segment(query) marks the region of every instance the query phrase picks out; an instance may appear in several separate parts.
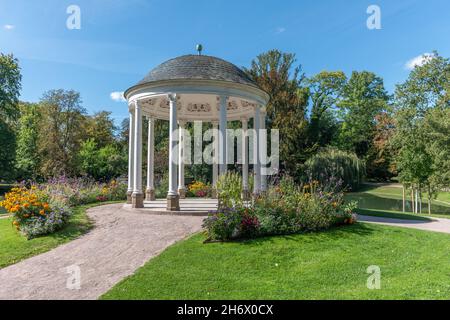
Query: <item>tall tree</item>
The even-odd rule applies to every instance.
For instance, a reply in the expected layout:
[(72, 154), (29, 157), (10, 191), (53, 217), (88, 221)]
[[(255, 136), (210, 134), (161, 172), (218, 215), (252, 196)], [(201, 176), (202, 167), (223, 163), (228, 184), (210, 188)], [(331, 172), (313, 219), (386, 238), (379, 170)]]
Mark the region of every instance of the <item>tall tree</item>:
[(295, 54), (283, 53), (278, 50), (271, 50), (262, 54), (258, 55), (256, 59), (252, 61), (250, 69), (245, 69), (248, 75), (265, 91), (269, 94), (270, 98), (267, 108), (267, 128), (272, 129), (278, 129), (280, 134), (280, 159), (282, 167), (292, 175), (297, 176), (302, 164), (308, 156), (302, 152), (304, 148), (301, 145), (305, 142), (307, 122), (305, 118), (307, 102), (307, 91), (303, 86), (304, 76), (301, 72), (301, 66), (295, 66), (296, 61)]
[(40, 151), (42, 163), (41, 170), (43, 176), (51, 176), (63, 174), (72, 175), (77, 174), (77, 165), (76, 161), (81, 142), (85, 134), (84, 129), (85, 116), (86, 110), (81, 106), (82, 102), (79, 93), (71, 90), (67, 91), (60, 89), (46, 92), (41, 100), (42, 120), (40, 143)]
[(348, 81), (344, 86), (342, 92), (342, 99), (338, 102), (339, 111), (339, 115), (342, 122), (339, 132), (338, 141), (339, 146), (346, 150), (355, 152), (361, 158), (365, 157), (371, 146), (375, 134), (376, 116), (382, 112), (386, 112), (388, 108), (389, 95), (385, 89), (382, 78), (378, 77), (374, 73), (365, 71), (360, 72), (354, 71)]
[[(450, 107), (449, 91), (450, 87), (450, 61), (440, 56), (435, 52), (431, 58), (424, 64), (413, 69), (405, 82), (397, 86), (395, 99), (396, 107), (396, 131), (393, 141), (398, 151), (396, 159), (400, 179), (404, 184), (411, 185), (416, 189), (426, 188), (430, 197), (441, 187), (447, 186), (450, 182), (444, 178), (449, 176), (444, 170), (447, 163), (439, 163), (440, 159), (445, 159), (446, 155), (450, 154), (450, 147), (446, 133), (447, 124), (438, 117), (447, 115)], [(440, 154), (444, 157), (435, 157)]]
[(115, 136), (118, 129), (114, 123), (114, 121), (111, 117), (111, 112), (105, 111), (100, 111), (91, 116), (86, 117), (85, 132), (87, 137), (94, 140), (98, 148), (102, 148), (108, 145), (114, 144), (116, 141)]
[(6, 122), (15, 122), (18, 118), (20, 113), (18, 108), (19, 98), (21, 87), (21, 74), (18, 60), (11, 55), (6, 55), (0, 52), (0, 119)]
[(347, 80), (345, 74), (341, 71), (323, 71), (312, 77), (307, 80), (309, 87), (311, 104), (310, 119), (308, 134), (309, 145), (314, 149), (328, 145), (333, 137), (336, 126), (334, 121), (335, 117), (334, 112), (337, 105), (341, 98), (344, 86)]
[(39, 138), (40, 122), (41, 116), (38, 104), (28, 103), (20, 103), (21, 116), (19, 122), (19, 129), (17, 135), (17, 159), (16, 161), (17, 179), (36, 179), (39, 174), (39, 165), (40, 167), (38, 148)]
[(366, 158), (366, 164), (367, 176), (374, 179), (385, 181), (389, 180), (397, 174), (394, 158), (394, 155), (391, 144), (391, 140), (395, 131), (395, 123), (391, 113), (389, 112), (381, 112), (375, 116), (375, 125), (374, 134), (371, 145)]
[(9, 179), (13, 178), (14, 170), (15, 151), (16, 145), (15, 133), (13, 129), (16, 122), (19, 116), (18, 104), (21, 87), (21, 75), (18, 60), (11, 55), (6, 55), (0, 52), (0, 140), (1, 144), (0, 153), (0, 180)]

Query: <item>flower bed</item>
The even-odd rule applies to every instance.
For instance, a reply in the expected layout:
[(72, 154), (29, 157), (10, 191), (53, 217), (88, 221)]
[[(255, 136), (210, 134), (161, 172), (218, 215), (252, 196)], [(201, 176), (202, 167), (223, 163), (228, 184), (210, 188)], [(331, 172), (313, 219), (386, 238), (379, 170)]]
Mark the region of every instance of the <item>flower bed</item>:
[(62, 177), (57, 179), (53, 179), (44, 184), (32, 184), (28, 187), (23, 185), (15, 188), (5, 195), (5, 199), (0, 202), (0, 206), (4, 207), (12, 216), (12, 225), (29, 239), (42, 235), (52, 233), (60, 229), (67, 223), (68, 219), (72, 213), (72, 207), (85, 204), (106, 201), (126, 199), (126, 185), (113, 181), (107, 184), (103, 184), (81, 179), (69, 179)]
[(210, 197), (212, 192), (211, 187), (211, 186), (200, 181), (195, 181), (189, 185), (187, 192), (188, 190), (187, 196), (193, 197), (197, 197), (201, 198)]
[[(333, 226), (344, 224), (351, 224), (357, 221), (353, 211), (356, 207), (356, 203), (344, 203), (342, 191), (338, 191), (341, 183), (332, 179), (325, 185), (320, 185), (318, 181), (313, 181), (300, 187), (296, 186), (290, 178), (283, 178), (277, 186), (272, 186), (261, 196), (250, 202), (244, 202), (237, 196), (233, 199), (229, 198), (230, 193), (225, 193), (228, 199), (220, 199), (218, 211), (210, 214), (204, 222), (204, 226), (209, 240), (227, 240), (241, 238), (252, 238), (258, 236), (291, 234), (295, 233), (315, 231), (327, 229)], [(225, 194), (219, 191), (219, 198)]]
[(67, 221), (71, 213), (67, 204), (59, 199), (55, 198), (33, 186), (29, 189), (23, 187), (13, 188), (10, 192), (5, 195), (5, 199), (1, 204), (12, 216), (14, 227), (25, 235), (30, 239), (39, 235), (51, 233), (61, 228)]

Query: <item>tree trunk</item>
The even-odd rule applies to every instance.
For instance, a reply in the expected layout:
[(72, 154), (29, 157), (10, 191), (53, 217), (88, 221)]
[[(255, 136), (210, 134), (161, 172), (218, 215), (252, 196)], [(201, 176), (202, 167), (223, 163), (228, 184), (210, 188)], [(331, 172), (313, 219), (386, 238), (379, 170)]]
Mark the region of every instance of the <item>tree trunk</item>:
[(411, 188), (411, 203), (412, 213), (415, 213), (414, 196), (414, 190), (415, 189)]
[(420, 189), (419, 192), (419, 200), (420, 208), (419, 206), (420, 210), (420, 214), (422, 214), (422, 194)]
[(402, 208), (404, 214), (405, 212), (405, 206), (406, 198), (405, 191), (405, 187), (403, 184), (402, 189)]
[(415, 192), (415, 213), (417, 214), (419, 212), (418, 207), (418, 190), (416, 187)]
[(431, 215), (431, 192), (429, 187), (428, 190), (428, 214)]

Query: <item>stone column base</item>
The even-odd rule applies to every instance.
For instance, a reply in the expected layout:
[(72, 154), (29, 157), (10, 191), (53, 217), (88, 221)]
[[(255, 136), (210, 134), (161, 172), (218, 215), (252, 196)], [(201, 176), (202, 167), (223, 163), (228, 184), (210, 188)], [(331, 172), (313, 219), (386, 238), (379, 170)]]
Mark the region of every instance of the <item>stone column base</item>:
[(127, 202), (125, 203), (129, 204), (132, 204), (132, 191), (127, 191)]
[(140, 193), (133, 193), (132, 196), (132, 208), (144, 208), (144, 194)]
[(168, 195), (167, 198), (167, 210), (170, 211), (180, 211), (179, 199), (179, 195)]
[(179, 198), (181, 199), (185, 199), (186, 197), (186, 189), (184, 188), (180, 189), (178, 189)]
[(249, 200), (250, 200), (251, 196), (250, 192), (248, 191), (250, 190), (246, 190), (244, 189), (241, 194), (242, 200), (246, 201)]
[(147, 201), (155, 201), (156, 199), (155, 194), (155, 190), (153, 189), (148, 189), (146, 190), (145, 199)]
[(214, 187), (211, 192), (211, 196), (213, 199), (217, 199), (218, 198), (217, 191)]

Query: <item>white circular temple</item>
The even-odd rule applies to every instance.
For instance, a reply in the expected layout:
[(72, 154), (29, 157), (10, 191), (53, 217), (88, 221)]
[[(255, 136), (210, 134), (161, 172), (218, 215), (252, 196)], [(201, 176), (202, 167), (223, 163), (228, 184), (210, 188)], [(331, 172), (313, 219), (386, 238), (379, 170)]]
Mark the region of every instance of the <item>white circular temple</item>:
[[(179, 197), (184, 197), (185, 191), (184, 181), (183, 144), (177, 145), (183, 138), (183, 130), (186, 123), (196, 121), (211, 122), (218, 131), (214, 136), (213, 185), (217, 182), (218, 175), (226, 172), (227, 147), (226, 132), (228, 121), (241, 121), (244, 134), (242, 143), (243, 187), (243, 195), (249, 194), (248, 185), (248, 120), (252, 117), (256, 136), (254, 150), (256, 156), (254, 160), (254, 194), (266, 189), (265, 179), (262, 175), (258, 152), (260, 148), (259, 129), (265, 128), (265, 107), (269, 99), (269, 95), (262, 90), (240, 69), (231, 63), (215, 57), (200, 55), (185, 55), (168, 61), (155, 68), (141, 81), (127, 90), (124, 94), (128, 102), (130, 117), (129, 163), (128, 182), (128, 201), (135, 208), (144, 208), (144, 191), (142, 185), (142, 121), (144, 116), (149, 120), (147, 182), (145, 197), (147, 201), (155, 200), (154, 181), (154, 123), (158, 120), (166, 120), (170, 121), (169, 132), (169, 188), (167, 198), (167, 211), (180, 211)], [(179, 137), (174, 136), (179, 131)], [(174, 154), (176, 149), (180, 154)]]

